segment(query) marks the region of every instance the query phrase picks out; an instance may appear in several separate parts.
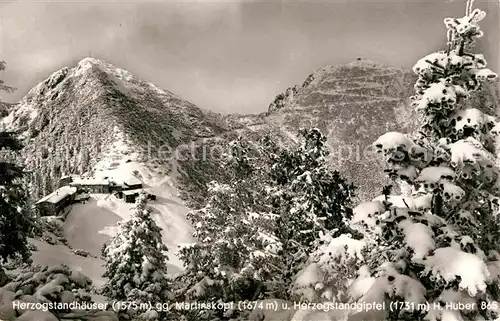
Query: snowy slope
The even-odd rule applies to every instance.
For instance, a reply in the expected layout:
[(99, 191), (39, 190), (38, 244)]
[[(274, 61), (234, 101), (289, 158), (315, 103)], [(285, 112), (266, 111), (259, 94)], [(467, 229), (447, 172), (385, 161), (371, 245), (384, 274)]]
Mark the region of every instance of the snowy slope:
[[(68, 242), (68, 245), (75, 249), (81, 249), (86, 251), (95, 256), (99, 257), (101, 248), (104, 243), (108, 243), (111, 237), (115, 235), (119, 229), (117, 223), (130, 217), (132, 204), (128, 204), (123, 201), (110, 195), (92, 195), (91, 199), (84, 204), (75, 205), (69, 214), (65, 222), (65, 227), (64, 234)], [(169, 261), (167, 265), (170, 273), (175, 274), (182, 270), (182, 265), (175, 254), (178, 245), (185, 243), (192, 242), (190, 235), (190, 227), (185, 219), (185, 215), (188, 209), (181, 205), (174, 204), (175, 201), (164, 198), (160, 198), (150, 204), (154, 210), (153, 213), (156, 223), (163, 229), (163, 241), (169, 248)], [(73, 255), (67, 255), (63, 260), (70, 266), (75, 264)], [(47, 247), (47, 251), (52, 252), (53, 248)], [(90, 262), (97, 259), (89, 258)], [(102, 273), (102, 268), (98, 269)]]
[(32, 243), (38, 247), (38, 250), (33, 252), (32, 255), (33, 263), (42, 265), (51, 266), (61, 264), (65, 264), (83, 273), (92, 279), (93, 283), (97, 286), (103, 285), (105, 281), (102, 277), (104, 261), (96, 258), (79, 256), (71, 252), (69, 248), (63, 245), (53, 245), (37, 240), (32, 240)]
[[(163, 230), (163, 241), (171, 249), (170, 262), (179, 269), (181, 264), (172, 252), (176, 251), (179, 244), (192, 242), (191, 233), (191, 228), (185, 217), (188, 209), (178, 197), (173, 184), (165, 184), (170, 181), (170, 177), (161, 170), (154, 171), (140, 162), (140, 154), (135, 151), (126, 135), (115, 128), (115, 136), (114, 141), (107, 150), (103, 151), (103, 157), (96, 165), (92, 174), (96, 179), (108, 178), (120, 184), (132, 177), (140, 180), (145, 188), (150, 192), (157, 196), (156, 200), (150, 202), (156, 222)], [(88, 203), (75, 206), (66, 222), (67, 227), (74, 222), (73, 227), (69, 226), (68, 231), (78, 229), (82, 233), (74, 233), (74, 237), (67, 235), (69, 244), (76, 248), (80, 248), (88, 250), (98, 256), (103, 242), (105, 242), (117, 232), (117, 223), (130, 217), (133, 204), (128, 204), (112, 195), (100, 195), (94, 195)], [(90, 244), (86, 243), (89, 238), (81, 235), (97, 235)], [(88, 213), (92, 213), (89, 217)]]

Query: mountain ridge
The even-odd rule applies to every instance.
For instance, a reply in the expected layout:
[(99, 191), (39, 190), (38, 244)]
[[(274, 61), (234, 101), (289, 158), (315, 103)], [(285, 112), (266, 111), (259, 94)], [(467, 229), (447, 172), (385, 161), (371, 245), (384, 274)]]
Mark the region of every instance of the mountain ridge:
[[(381, 169), (382, 163), (370, 148), (372, 142), (380, 135), (388, 131), (412, 132), (417, 126), (417, 118), (409, 102), (416, 76), (410, 70), (381, 64), (367, 59), (359, 59), (347, 64), (325, 66), (310, 74), (302, 84), (289, 87), (270, 104), (267, 112), (246, 115), (236, 114), (223, 115), (202, 109), (173, 93), (141, 80), (130, 72), (95, 58), (84, 58), (72, 68), (65, 67), (53, 73), (44, 81), (39, 83), (19, 102), (3, 120), (9, 130), (21, 132), (28, 141), (27, 155), (31, 155), (44, 150), (53, 157), (57, 146), (69, 145), (69, 151), (57, 152), (59, 160), (77, 165), (66, 164), (64, 170), (78, 174), (91, 170), (106, 149), (116, 141), (115, 136), (123, 134), (131, 147), (142, 150), (139, 157), (145, 158), (144, 150), (157, 151), (165, 146), (169, 150), (184, 149), (192, 155), (186, 159), (156, 159), (145, 155), (150, 165), (175, 176), (186, 199), (194, 199), (193, 206), (199, 206), (204, 200), (207, 183), (212, 179), (224, 179), (224, 171), (217, 162), (229, 140), (241, 135), (253, 141), (269, 132), (285, 144), (294, 144), (298, 128), (311, 126), (318, 127), (328, 136), (332, 154), (332, 165), (358, 186), (360, 199), (371, 199), (379, 194), (381, 185), (385, 180)], [(477, 95), (475, 102), (498, 110), (498, 88), (487, 88), (485, 93)], [(57, 165), (44, 166), (41, 160), (46, 158), (36, 156), (27, 162), (30, 169), (39, 168), (57, 177), (63, 174)], [(208, 160), (206, 150), (211, 150), (219, 148)], [(81, 155), (82, 141), (89, 155)], [(88, 160), (89, 165), (81, 166), (82, 160)], [(49, 188), (51, 184), (37, 182)], [(79, 139), (74, 139), (75, 131)], [(48, 180), (42, 177), (38, 181)]]

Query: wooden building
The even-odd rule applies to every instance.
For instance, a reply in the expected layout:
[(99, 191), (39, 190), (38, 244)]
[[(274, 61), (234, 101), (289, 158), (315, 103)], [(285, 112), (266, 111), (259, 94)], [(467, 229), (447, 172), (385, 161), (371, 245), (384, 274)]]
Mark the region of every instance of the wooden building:
[(126, 203), (135, 203), (137, 198), (139, 194), (144, 192), (147, 194), (147, 198), (150, 200), (156, 200), (156, 195), (146, 190), (142, 189), (137, 189), (133, 190), (126, 190), (119, 192), (122, 196), (117, 195), (118, 199), (123, 197)]
[(113, 181), (110, 181), (109, 184), (109, 189), (111, 193), (116, 192), (121, 192), (123, 190), (123, 186)]
[(110, 182), (107, 180), (99, 180), (85, 179), (81, 179), (83, 180), (78, 180), (74, 181), (69, 185), (72, 187), (76, 187), (79, 193), (80, 192), (84, 192), (96, 194), (107, 194), (111, 192), (110, 186)]
[(123, 197), (126, 203), (135, 203), (136, 200), (140, 193), (144, 191), (141, 189), (136, 189), (134, 190), (126, 190), (122, 191)]
[(37, 209), (40, 216), (54, 216), (63, 213), (66, 208), (74, 202), (75, 196), (77, 189), (73, 187), (63, 186), (50, 194), (39, 200), (35, 205)]
[(127, 190), (133, 190), (140, 189), (143, 187), (142, 182), (138, 179), (134, 177), (131, 177), (124, 180), (122, 188), (124, 191)]
[[(140, 193), (144, 191), (142, 182), (135, 177), (131, 176), (118, 183), (110, 177), (106, 177), (102, 180), (90, 179), (80, 179), (72, 180), (69, 184), (72, 188), (76, 188), (78, 194), (86, 193), (93, 194), (112, 194), (128, 203), (135, 203), (136, 200)], [(147, 193), (150, 200), (156, 200), (156, 196), (151, 193)]]

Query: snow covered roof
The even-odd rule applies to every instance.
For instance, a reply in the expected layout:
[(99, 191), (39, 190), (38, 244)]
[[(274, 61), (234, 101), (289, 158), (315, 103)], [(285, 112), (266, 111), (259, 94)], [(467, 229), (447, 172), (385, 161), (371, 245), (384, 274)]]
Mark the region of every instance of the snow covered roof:
[(95, 179), (76, 179), (70, 184), (77, 185), (108, 185), (111, 183), (106, 179), (99, 180)]
[(135, 189), (133, 190), (129, 190), (123, 191), (123, 194), (126, 195), (131, 195), (138, 194), (144, 191), (143, 189)]
[(47, 202), (55, 204), (59, 202), (63, 199), (69, 195), (73, 195), (77, 190), (73, 187), (63, 186), (55, 191), (39, 200), (36, 204)]

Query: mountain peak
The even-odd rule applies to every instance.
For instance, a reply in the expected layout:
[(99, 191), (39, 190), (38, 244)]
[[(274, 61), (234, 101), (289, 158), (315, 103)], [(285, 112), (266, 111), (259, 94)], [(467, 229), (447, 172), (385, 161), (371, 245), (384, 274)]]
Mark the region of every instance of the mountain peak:
[(92, 70), (92, 67), (97, 66), (102, 70), (109, 69), (115, 69), (116, 67), (110, 65), (110, 64), (103, 60), (91, 57), (86, 57), (79, 61), (76, 65), (71, 67), (72, 69), (74, 66), (76, 71), (77, 69), (77, 73), (81, 74), (86, 72)]
[[(199, 137), (214, 136), (220, 129), (222, 122), (217, 115), (204, 111), (186, 100), (149, 82), (145, 81), (128, 71), (100, 59), (90, 57), (86, 57), (68, 67), (64, 67), (54, 72), (46, 79), (38, 84), (24, 96), (14, 109), (10, 110), (8, 115), (0, 120), (9, 130), (19, 132), (21, 136), (32, 139), (45, 132), (45, 127), (58, 127), (51, 119), (58, 118), (73, 119), (78, 124), (85, 122), (107, 123), (110, 127), (115, 125), (129, 132), (141, 142), (135, 141), (136, 145), (147, 144), (146, 131), (157, 132), (156, 143), (161, 145), (163, 140), (174, 146), (185, 142), (195, 136)], [(175, 128), (175, 134), (171, 133)]]
[(121, 69), (117, 67), (112, 64), (100, 59), (91, 57), (86, 57), (79, 61), (76, 66), (70, 67), (75, 71), (75, 75), (80, 75), (84, 74), (93, 70), (97, 67), (97, 69), (101, 71), (109, 74), (126, 75), (128, 80), (134, 78), (135, 78), (131, 73), (125, 70)]

